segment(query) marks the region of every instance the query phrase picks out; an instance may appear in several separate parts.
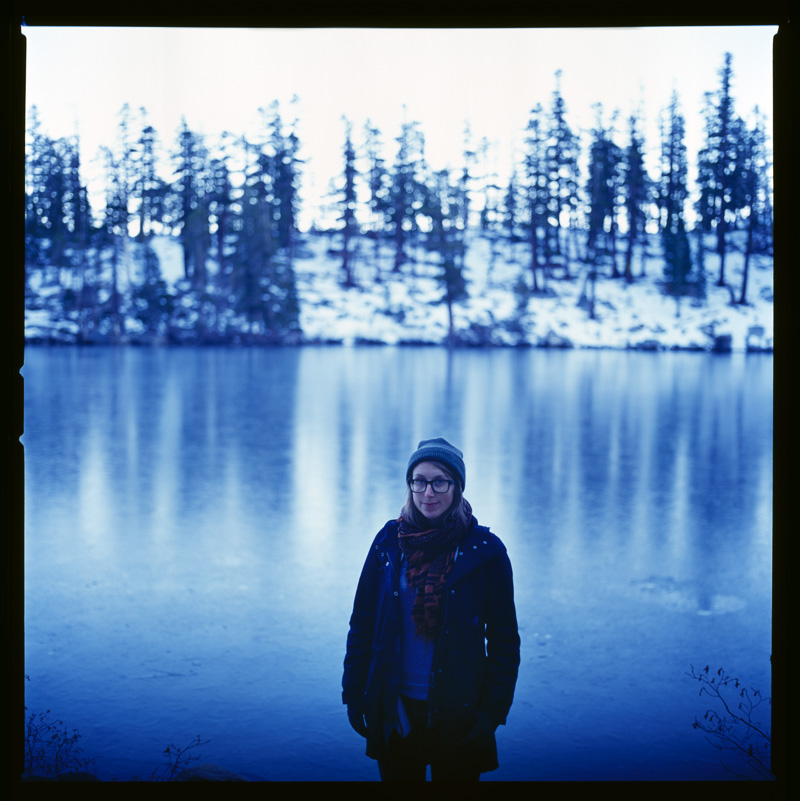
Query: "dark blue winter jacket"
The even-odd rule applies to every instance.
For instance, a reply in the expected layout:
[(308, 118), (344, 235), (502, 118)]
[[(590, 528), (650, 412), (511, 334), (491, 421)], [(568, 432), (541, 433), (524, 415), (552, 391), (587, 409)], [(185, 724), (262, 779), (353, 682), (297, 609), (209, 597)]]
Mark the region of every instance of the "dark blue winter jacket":
[[(513, 698), (519, 663), (519, 638), (514, 601), (511, 565), (502, 542), (473, 517), (446, 583), (439, 629), (436, 638), (428, 704), (429, 725), (441, 727), (442, 742), (451, 747), (471, 731), (479, 714), (496, 725), (505, 723)], [(363, 709), (368, 733), (365, 753), (374, 759), (381, 756), (396, 716), (401, 660), (401, 604), (399, 574), (401, 560), (396, 521), (389, 521), (373, 541), (358, 583), (347, 642), (343, 680), (343, 703)], [(481, 737), (468, 756), (484, 772), (498, 768), (496, 742), (493, 734)]]

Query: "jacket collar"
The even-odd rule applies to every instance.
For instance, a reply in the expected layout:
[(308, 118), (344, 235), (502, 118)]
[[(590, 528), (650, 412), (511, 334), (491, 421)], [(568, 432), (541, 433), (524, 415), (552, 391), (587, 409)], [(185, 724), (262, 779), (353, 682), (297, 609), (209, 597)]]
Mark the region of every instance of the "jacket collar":
[(502, 543), (487, 527), (479, 526), (473, 517), (473, 524), (468, 531), (466, 536), (460, 545), (455, 563), (447, 579), (446, 586), (450, 585), (468, 573), (484, 564), (488, 560), (506, 551), (505, 547)]

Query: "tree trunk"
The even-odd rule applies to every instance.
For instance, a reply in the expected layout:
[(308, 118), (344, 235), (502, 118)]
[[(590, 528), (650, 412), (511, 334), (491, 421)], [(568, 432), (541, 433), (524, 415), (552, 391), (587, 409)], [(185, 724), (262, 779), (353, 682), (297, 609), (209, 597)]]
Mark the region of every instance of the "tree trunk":
[(490, 255), (487, 271), (487, 284), (490, 288), (493, 284), (493, 274), (498, 254), (497, 245), (497, 236), (494, 232), (489, 235)]
[(78, 341), (83, 343), (86, 339), (86, 322), (84, 313), (85, 301), (85, 296), (87, 291), (86, 272), (86, 265), (85, 260), (89, 258), (85, 251), (84, 255), (81, 259), (79, 276), (80, 282), (80, 287), (77, 296), (76, 308), (78, 327)]
[(191, 279), (192, 272), (191, 267), (191, 253), (190, 244), (187, 239), (185, 223), (184, 228), (181, 235), (182, 243), (184, 272), (184, 276), (187, 280)]
[(380, 262), (380, 239), (377, 231), (374, 231), (370, 234), (373, 238), (373, 243), (374, 255), (373, 255), (375, 266), (375, 283), (382, 283), (382, 278)]
[(448, 346), (452, 347), (455, 343), (455, 334), (453, 314), (453, 305), (452, 300), (448, 297), (447, 301), (448, 317)]
[(751, 213), (749, 220), (743, 270), (742, 284), (739, 302), (740, 305), (744, 305), (747, 303), (746, 299), (749, 271), (749, 264), (752, 251), (753, 231), (753, 214)]
[(559, 206), (555, 219), (556, 219), (555, 232), (555, 254), (560, 256), (562, 252), (561, 247), (561, 228), (560, 217), (561, 209)]
[(573, 224), (571, 224), (568, 233), (568, 240), (565, 248), (564, 267), (564, 280), (571, 280), (570, 259), (579, 260), (579, 244), (577, 239), (576, 226), (573, 218)]
[(112, 265), (111, 305), (112, 309), (113, 333), (112, 337), (115, 342), (119, 340), (124, 332), (124, 325), (121, 319), (118, 283), (118, 249), (115, 243), (113, 248)]
[(350, 254), (349, 250), (350, 232), (349, 227), (346, 223), (343, 233), (343, 244), (342, 267), (344, 275), (344, 286), (349, 288), (354, 286), (350, 262)]
[(628, 233), (626, 253), (624, 267), (624, 276), (626, 283), (630, 284), (633, 282), (632, 267), (633, 253), (635, 242), (635, 235), (632, 227)]
[(725, 233), (725, 222), (721, 219), (718, 226), (717, 233), (717, 252), (720, 258), (720, 270), (717, 285), (721, 287), (726, 285), (725, 276), (726, 246)]
[(592, 261), (588, 266), (577, 304), (579, 307), (586, 308), (589, 313), (589, 319), (595, 319), (595, 286), (597, 275), (597, 270), (594, 261), (594, 253), (590, 253)]
[(612, 271), (611, 278), (619, 278), (621, 275), (617, 265), (616, 224), (612, 221), (610, 228), (609, 238), (612, 264)]
[(395, 257), (392, 272), (396, 273), (400, 272), (400, 266), (405, 262), (404, 243), (404, 238), (401, 225), (398, 225), (395, 233)]
[(530, 266), (533, 282), (533, 292), (537, 293), (540, 291), (537, 274), (539, 264), (538, 253), (538, 243), (537, 232), (535, 224), (531, 224), (531, 237), (530, 241), (531, 247), (531, 259)]

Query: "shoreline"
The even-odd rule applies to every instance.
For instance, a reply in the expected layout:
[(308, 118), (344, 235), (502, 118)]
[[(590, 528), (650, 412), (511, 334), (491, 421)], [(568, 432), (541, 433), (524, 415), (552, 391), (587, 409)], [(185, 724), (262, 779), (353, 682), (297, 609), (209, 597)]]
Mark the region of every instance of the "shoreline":
[(574, 344), (565, 337), (563, 342), (476, 343), (467, 341), (457, 341), (453, 343), (418, 340), (402, 340), (395, 342), (364, 339), (311, 339), (294, 342), (273, 342), (254, 339), (232, 340), (188, 340), (149, 339), (138, 337), (128, 337), (116, 341), (97, 339), (86, 341), (80, 341), (54, 337), (25, 337), (24, 347), (47, 348), (150, 348), (154, 349), (165, 348), (183, 349), (194, 348), (309, 348), (313, 347), (340, 348), (433, 348), (464, 351), (469, 350), (596, 350), (625, 352), (629, 351), (659, 353), (668, 352), (686, 352), (712, 354), (751, 354), (774, 355), (774, 348), (770, 346), (756, 346), (734, 347), (728, 341), (716, 342), (707, 346), (695, 345), (665, 344), (652, 339), (625, 346), (594, 344)]

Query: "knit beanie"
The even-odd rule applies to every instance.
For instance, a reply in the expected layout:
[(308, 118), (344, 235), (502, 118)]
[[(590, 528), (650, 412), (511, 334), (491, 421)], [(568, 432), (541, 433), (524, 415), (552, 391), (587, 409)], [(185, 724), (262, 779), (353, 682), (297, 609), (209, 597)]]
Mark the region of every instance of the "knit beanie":
[(420, 441), (417, 449), (410, 457), (407, 468), (406, 481), (410, 479), (412, 471), (415, 465), (424, 461), (434, 461), (439, 462), (450, 468), (459, 481), (462, 491), (465, 487), (465, 468), (462, 452), (443, 438), (439, 437)]

